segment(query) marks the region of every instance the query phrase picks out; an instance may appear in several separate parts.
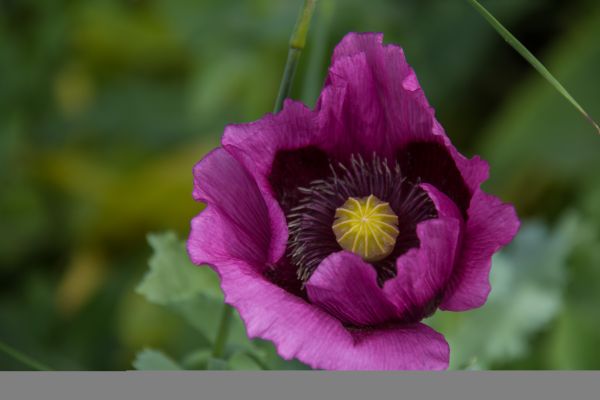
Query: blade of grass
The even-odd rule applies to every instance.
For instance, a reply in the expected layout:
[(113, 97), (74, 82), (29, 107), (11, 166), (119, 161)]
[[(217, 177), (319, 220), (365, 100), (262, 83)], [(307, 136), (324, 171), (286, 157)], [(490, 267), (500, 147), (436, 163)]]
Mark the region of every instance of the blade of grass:
[(2, 352), (23, 364), (35, 370), (40, 371), (51, 371), (52, 369), (38, 361), (17, 350), (5, 343), (0, 340), (0, 352)]
[(487, 21), (513, 49), (517, 51), (521, 56), (567, 100), (588, 120), (600, 135), (600, 127), (562, 85), (537, 58), (513, 35), (485, 8), (476, 0), (467, 0)]
[(275, 106), (274, 112), (278, 112), (282, 109), (285, 98), (289, 97), (295, 72), (303, 49), (304, 49), (307, 35), (314, 9), (317, 0), (305, 0), (300, 14), (299, 15), (289, 43), (289, 48), (288, 55)]

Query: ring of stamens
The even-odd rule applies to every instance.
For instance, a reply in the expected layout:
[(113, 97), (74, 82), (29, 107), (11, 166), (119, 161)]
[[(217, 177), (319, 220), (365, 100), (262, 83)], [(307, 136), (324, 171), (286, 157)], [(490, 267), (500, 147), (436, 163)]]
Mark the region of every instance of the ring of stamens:
[[(295, 207), (287, 215), (289, 234), (286, 260), (296, 267), (298, 280), (305, 284), (323, 260), (331, 254), (342, 250), (353, 251), (354, 240), (348, 244), (342, 244), (337, 240), (343, 236), (342, 228), (346, 225), (338, 225), (334, 230), (333, 226), (341, 222), (344, 214), (351, 219), (355, 217), (339, 209), (357, 207), (352, 198), (359, 202), (363, 201), (365, 206), (369, 197), (373, 196), (368, 208), (378, 207), (375, 213), (396, 216), (394, 220), (390, 217), (381, 219), (396, 227), (397, 232), (383, 230), (394, 238), (392, 250), (388, 247), (392, 240), (383, 235), (367, 236), (367, 246), (363, 246), (366, 232), (352, 231), (363, 238), (357, 240), (354, 252), (373, 265), (376, 270), (379, 284), (396, 275), (396, 259), (410, 249), (419, 246), (419, 240), (416, 233), (416, 226), (420, 222), (437, 216), (435, 207), (425, 191), (419, 186), (419, 182), (410, 182), (402, 175), (398, 162), (389, 166), (387, 160), (375, 156), (367, 163), (360, 155), (352, 156), (349, 164), (332, 164), (330, 176), (312, 181), (309, 186), (296, 189), (301, 198)], [(373, 225), (373, 216), (369, 215), (372, 228), (375, 232), (379, 232), (376, 227), (383, 229), (378, 221)], [(379, 206), (379, 203), (386, 203), (387, 207)], [(348, 235), (342, 242), (347, 243)]]
[(393, 250), (399, 233), (398, 226), (398, 218), (387, 202), (383, 202), (372, 194), (367, 197), (357, 198), (351, 197), (340, 207), (336, 209), (334, 223), (332, 227), (337, 242), (342, 248), (358, 255), (367, 262), (373, 262), (381, 260), (388, 256)]

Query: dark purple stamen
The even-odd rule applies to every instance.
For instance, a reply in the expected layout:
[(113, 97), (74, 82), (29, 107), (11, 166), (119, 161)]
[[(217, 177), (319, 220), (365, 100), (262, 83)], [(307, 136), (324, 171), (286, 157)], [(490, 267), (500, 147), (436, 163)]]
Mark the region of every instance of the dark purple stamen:
[(350, 197), (361, 198), (372, 194), (383, 201), (388, 202), (398, 217), (400, 233), (393, 251), (388, 257), (372, 264), (377, 272), (379, 284), (396, 275), (396, 259), (411, 248), (420, 246), (416, 231), (416, 225), (420, 222), (437, 216), (435, 208), (425, 191), (418, 187), (418, 182), (411, 182), (401, 174), (400, 166), (396, 163), (393, 169), (389, 168), (387, 161), (374, 155), (371, 162), (367, 162), (360, 156), (352, 156), (349, 168), (342, 164), (330, 167), (331, 173), (329, 177), (312, 181), (308, 187), (299, 189), (302, 196), (297, 206), (287, 215), (289, 232), (288, 249), (288, 259), (296, 266), (298, 279), (302, 282), (306, 282), (322, 260), (332, 253), (342, 250), (335, 238), (332, 227), (336, 210)]

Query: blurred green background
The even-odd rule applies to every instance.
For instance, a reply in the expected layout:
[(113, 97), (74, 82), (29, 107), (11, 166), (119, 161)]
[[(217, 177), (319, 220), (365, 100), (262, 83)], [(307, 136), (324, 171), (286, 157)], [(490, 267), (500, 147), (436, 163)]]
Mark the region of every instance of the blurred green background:
[[(191, 199), (193, 164), (218, 143), (224, 124), (256, 120), (272, 109), (287, 53), (287, 42), (302, 0), (0, 0), (0, 340), (56, 369), (87, 370), (130, 369), (136, 353), (144, 348), (161, 348), (177, 360), (211, 338), (196, 331), (180, 314), (150, 302), (134, 290), (144, 275), (151, 252), (145, 234), (173, 229), (181, 239), (187, 237), (190, 220), (202, 207)], [(312, 106), (320, 90), (333, 46), (349, 31), (384, 31), (386, 41), (401, 44), (439, 118), (459, 150), (468, 156), (480, 154), (491, 163), (491, 178), (485, 189), (515, 204), (525, 224), (516, 242), (494, 260), (494, 288), (489, 305), (475, 312), (435, 316), (432, 323), (447, 334), (453, 353), (453, 368), (552, 369), (600, 369), (600, 138), (589, 124), (523, 61), (464, 0), (320, 0), (292, 95)], [(481, 2), (537, 55), (590, 113), (600, 119), (600, 3), (596, 0), (489, 0)], [(29, 368), (0, 352), (0, 370)], [(205, 310), (207, 321), (218, 317), (220, 306)]]

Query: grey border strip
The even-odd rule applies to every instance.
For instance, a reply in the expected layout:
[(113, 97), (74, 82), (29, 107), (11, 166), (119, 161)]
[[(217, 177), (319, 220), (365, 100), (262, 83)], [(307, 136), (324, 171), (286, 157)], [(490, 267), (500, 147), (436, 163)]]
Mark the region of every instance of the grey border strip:
[(600, 372), (456, 372), (434, 373), (402, 372), (331, 372), (317, 371), (295, 372), (190, 372), (0, 372), (0, 398), (4, 400), (69, 399), (99, 400), (116, 399), (158, 399), (173, 400), (178, 399), (243, 400), (258, 399), (263, 400), (274, 399), (297, 400), (318, 399), (361, 399), (365, 400), (396, 399), (423, 399), (430, 400), (469, 399), (504, 400), (511, 399), (542, 400), (559, 399), (563, 400), (600, 399)]

